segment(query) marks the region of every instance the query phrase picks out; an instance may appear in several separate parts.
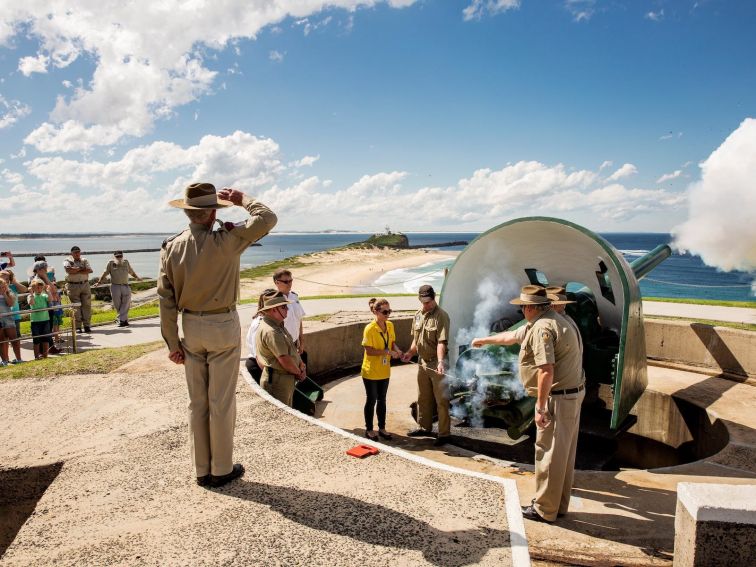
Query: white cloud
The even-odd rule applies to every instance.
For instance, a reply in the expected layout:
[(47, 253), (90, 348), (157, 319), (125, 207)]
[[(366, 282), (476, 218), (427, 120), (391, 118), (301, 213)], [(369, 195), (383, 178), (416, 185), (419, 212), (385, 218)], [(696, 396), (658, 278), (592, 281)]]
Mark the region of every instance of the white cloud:
[(588, 21), (592, 18), (596, 10), (596, 4), (595, 0), (565, 0), (565, 7), (571, 14), (575, 22)]
[(647, 214), (677, 209), (686, 196), (661, 189), (626, 187), (620, 182), (605, 183), (598, 171), (574, 169), (561, 164), (549, 165), (534, 161), (522, 161), (497, 169), (480, 169), (448, 186), (418, 185), (418, 178), (405, 171), (374, 172), (344, 186), (304, 173), (320, 156), (306, 156), (286, 163), (277, 142), (239, 131), (226, 136), (205, 136), (189, 147), (161, 141), (134, 148), (108, 160), (37, 157), (23, 163), (23, 193), (0, 197), (0, 209), (15, 211), (6, 231), (21, 231), (40, 214), (35, 203), (43, 203), (42, 212), (56, 210), (47, 226), (49, 230), (65, 230), (70, 217), (87, 219), (85, 230), (172, 230), (181, 228), (184, 218), (170, 213), (165, 202), (180, 195), (185, 184), (204, 179), (222, 186), (235, 186), (261, 199), (280, 215), (279, 229), (316, 230), (326, 228), (380, 230), (390, 217), (391, 223), (404, 229), (481, 229), (514, 217), (537, 214), (562, 216), (594, 226), (603, 219), (609, 224)]
[(11, 126), (27, 115), (31, 112), (31, 108), (27, 105), (17, 100), (7, 100), (0, 94), (0, 130)]
[(463, 18), (465, 21), (478, 20), (486, 16), (492, 16), (510, 10), (519, 8), (521, 3), (520, 0), (473, 0), (470, 5), (463, 9)]
[[(244, 0), (230, 0), (220, 5), (216, 3), (187, 3), (180, 0), (135, 4), (118, 0), (25, 0), (0, 10), (0, 44), (10, 45), (12, 37), (22, 34), (40, 43), (34, 55), (19, 53), (19, 68), (24, 75), (68, 66), (82, 56), (88, 56), (95, 65), (92, 76), (72, 92), (60, 94), (48, 121), (26, 139), (40, 151), (82, 150), (93, 146), (111, 144), (125, 136), (141, 137), (152, 131), (154, 122), (172, 116), (176, 109), (211, 92), (218, 72), (209, 68), (205, 59), (207, 50), (223, 50), (239, 39), (254, 39), (261, 29), (278, 23), (288, 17), (305, 18), (326, 9), (342, 8), (350, 12), (382, 2), (396, 9), (412, 5), (415, 0), (273, 0), (251, 3)], [(72, 137), (76, 140), (75, 147), (69, 149), (63, 140)]]
[(613, 164), (613, 162), (609, 160), (606, 160), (600, 165), (599, 170), (600, 171), (604, 170), (603, 169), (611, 167)]
[(269, 53), (269, 60), (273, 61), (274, 62), (282, 62), (285, 56), (285, 52), (280, 52), (276, 50), (271, 50)]
[(701, 180), (689, 186), (689, 218), (675, 229), (675, 244), (680, 248), (699, 255), (706, 264), (725, 270), (756, 270), (756, 191), (753, 186), (756, 175), (756, 118), (747, 118), (701, 165)]
[(30, 56), (22, 57), (19, 61), (18, 69), (23, 75), (28, 77), (33, 73), (47, 73), (47, 67), (49, 64), (49, 56), (40, 53), (37, 57)]
[(679, 178), (682, 174), (682, 170), (680, 169), (670, 173), (664, 174), (657, 179), (656, 183), (659, 184), (675, 179)]
[(659, 137), (659, 141), (663, 141), (668, 140), (675, 138), (675, 137), (679, 139), (683, 136), (683, 132), (679, 132), (675, 134), (671, 131)]
[(606, 179), (609, 181), (615, 181), (620, 179), (637, 173), (637, 167), (630, 163), (626, 163), (618, 169)]
[(297, 168), (312, 166), (316, 162), (320, 159), (320, 155), (313, 156), (305, 156), (299, 160), (295, 161), (290, 164)]
[(656, 22), (657, 22), (661, 21), (664, 17), (664, 10), (663, 8), (656, 12), (650, 11), (646, 13), (644, 17), (649, 20)]

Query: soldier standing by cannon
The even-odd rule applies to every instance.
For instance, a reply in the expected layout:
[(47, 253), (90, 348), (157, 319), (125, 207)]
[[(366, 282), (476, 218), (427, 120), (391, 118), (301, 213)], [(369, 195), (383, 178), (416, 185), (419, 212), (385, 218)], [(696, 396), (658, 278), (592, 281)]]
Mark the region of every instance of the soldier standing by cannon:
[(514, 331), (503, 332), (493, 336), (473, 339), (472, 345), (478, 347), (486, 344), (509, 345), (521, 342), (519, 358), (520, 377), (529, 395), (536, 398), (535, 417), (537, 428), (535, 447), (536, 493), (531, 505), (523, 508), (523, 517), (536, 521), (551, 523), (568, 510), (573, 477), (581, 407), (585, 392), (585, 382), (582, 364), (582, 341), (575, 325), (550, 308), (550, 300), (543, 286), (530, 285), (522, 288), (520, 296), (509, 303), (520, 306), (528, 324)]

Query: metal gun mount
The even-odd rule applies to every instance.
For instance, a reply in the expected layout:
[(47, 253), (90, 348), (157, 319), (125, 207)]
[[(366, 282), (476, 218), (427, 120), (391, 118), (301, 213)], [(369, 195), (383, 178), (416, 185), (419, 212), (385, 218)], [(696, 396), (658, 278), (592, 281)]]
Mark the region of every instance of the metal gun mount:
[[(441, 306), (449, 313), (451, 321), (450, 360), (457, 376), (463, 376), (467, 367), (467, 377), (453, 386), (452, 398), (456, 403), (470, 404), (472, 396), (465, 397), (465, 391), (476, 387), (476, 382), (486, 377), (469, 374), (469, 358), (486, 359), (489, 374), (492, 361), (501, 372), (509, 371), (517, 362), (518, 347), (488, 347), (484, 349), (470, 349), (461, 331), (483, 323), (491, 333), (518, 327), (524, 323), (517, 307), (508, 303), (525, 284), (567, 285), (569, 297), (578, 303), (567, 305), (567, 312), (578, 324), (584, 344), (584, 364), (588, 393), (584, 406), (593, 403), (601, 409), (595, 413), (611, 431), (627, 427), (629, 413), (647, 386), (646, 350), (641, 298), (638, 281), (672, 254), (669, 246), (661, 245), (630, 264), (613, 246), (600, 236), (585, 228), (564, 220), (545, 217), (527, 217), (506, 222), (480, 235), (459, 255), (446, 277), (441, 296)], [(499, 419), (513, 438), (521, 435), (533, 419), (533, 399), (518, 400), (509, 392), (493, 384), (484, 403), (483, 416), (490, 421)], [(475, 314), (481, 303), (491, 304), (492, 292), (496, 300), (489, 314)]]

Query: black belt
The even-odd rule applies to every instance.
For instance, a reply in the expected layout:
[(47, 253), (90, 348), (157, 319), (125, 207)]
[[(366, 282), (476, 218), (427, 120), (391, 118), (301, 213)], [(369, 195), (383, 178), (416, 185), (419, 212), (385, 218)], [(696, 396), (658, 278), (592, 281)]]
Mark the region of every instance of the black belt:
[(585, 385), (581, 384), (579, 387), (559, 390), (552, 391), (550, 394), (552, 396), (557, 396), (575, 394), (585, 389)]
[(201, 316), (206, 315), (221, 314), (236, 311), (236, 307), (237, 306), (233, 305), (229, 307), (220, 308), (212, 310), (202, 311), (195, 311), (187, 309), (183, 309), (181, 313), (186, 313)]

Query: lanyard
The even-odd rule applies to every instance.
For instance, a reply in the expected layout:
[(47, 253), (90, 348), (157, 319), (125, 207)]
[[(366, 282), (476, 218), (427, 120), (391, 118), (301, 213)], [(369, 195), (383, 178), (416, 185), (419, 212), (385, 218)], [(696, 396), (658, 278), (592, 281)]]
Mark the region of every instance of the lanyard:
[(388, 341), (389, 334), (387, 329), (385, 337), (384, 335), (379, 329), (379, 334), (383, 340), (384, 341), (385, 349), (388, 350), (389, 350)]

